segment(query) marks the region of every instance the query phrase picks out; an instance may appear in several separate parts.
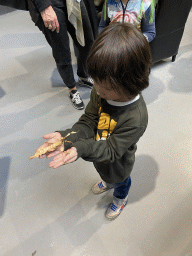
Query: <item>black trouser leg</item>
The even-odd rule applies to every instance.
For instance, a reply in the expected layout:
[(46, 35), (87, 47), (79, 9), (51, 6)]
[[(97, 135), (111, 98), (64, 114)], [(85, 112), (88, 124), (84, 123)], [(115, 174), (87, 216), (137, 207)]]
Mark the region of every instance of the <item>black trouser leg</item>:
[(81, 9), (83, 25), (85, 41), (85, 45), (83, 48), (77, 41), (75, 33), (75, 29), (72, 25), (68, 20), (67, 11), (66, 7), (59, 8), (54, 6), (52, 6), (57, 16), (60, 27), (59, 33), (53, 32), (44, 26), (42, 19), (40, 24), (36, 24), (43, 32), (45, 36), (47, 41), (52, 49), (53, 56), (55, 60), (59, 73), (63, 80), (65, 84), (68, 88), (73, 88), (76, 84), (73, 71), (71, 59), (71, 55), (68, 31), (72, 38), (75, 48), (75, 52), (77, 59), (77, 75), (85, 78), (87, 77), (86, 66), (86, 62), (88, 54), (94, 40), (94, 39), (90, 22), (86, 8), (82, 0), (81, 3)]
[(68, 26), (67, 25), (68, 21), (66, 8), (59, 8), (52, 6), (54, 10), (56, 13), (60, 27), (59, 33), (53, 32), (47, 28), (43, 25), (43, 32), (48, 42), (52, 49), (53, 56), (56, 62), (56, 63), (59, 73), (63, 80), (65, 84), (68, 88), (72, 88), (77, 85), (76, 84), (74, 77), (74, 75), (71, 60), (71, 53), (70, 48), (69, 37), (67, 31)]
[(76, 58), (77, 56), (77, 75), (80, 77), (86, 78), (87, 76), (86, 61), (91, 47), (94, 41), (94, 38), (92, 30), (91, 25), (87, 11), (83, 1), (80, 2), (82, 18), (84, 34), (85, 42), (85, 46), (83, 47), (79, 44), (76, 38), (75, 31), (74, 27), (69, 23), (69, 25), (68, 30), (73, 40), (74, 47)]

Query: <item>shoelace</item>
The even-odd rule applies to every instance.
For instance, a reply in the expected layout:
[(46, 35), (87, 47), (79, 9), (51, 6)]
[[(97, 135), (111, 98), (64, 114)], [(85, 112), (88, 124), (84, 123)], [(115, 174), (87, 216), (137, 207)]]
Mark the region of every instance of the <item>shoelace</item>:
[(93, 84), (94, 82), (92, 78), (88, 77), (87, 81)]
[(77, 91), (74, 95), (73, 93), (73, 99), (72, 97), (73, 101), (74, 101), (78, 104), (80, 104), (82, 101), (78, 92)]
[(100, 189), (104, 187), (103, 183), (101, 181), (98, 185), (98, 186)]
[(112, 202), (111, 209), (112, 211), (116, 211), (116, 210), (118, 207), (114, 204)]

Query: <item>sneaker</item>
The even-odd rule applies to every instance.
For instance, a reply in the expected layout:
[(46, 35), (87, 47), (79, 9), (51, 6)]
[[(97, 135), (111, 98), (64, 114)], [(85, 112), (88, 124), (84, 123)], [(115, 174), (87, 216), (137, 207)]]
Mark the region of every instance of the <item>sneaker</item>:
[(97, 183), (92, 187), (92, 192), (95, 194), (100, 194), (110, 189), (110, 187), (106, 186), (105, 182), (103, 181), (101, 181)]
[(83, 79), (79, 78), (78, 81), (78, 85), (81, 87), (87, 87), (91, 89), (92, 89), (94, 84), (93, 85), (93, 80), (92, 79), (88, 77), (88, 78)]
[(113, 220), (120, 215), (120, 214), (126, 205), (128, 200), (128, 195), (125, 199), (121, 199), (114, 197), (113, 201), (109, 206), (107, 210), (105, 215), (107, 219), (112, 220)]
[(71, 90), (73, 91), (69, 92), (69, 97), (72, 103), (72, 104), (74, 107), (75, 108), (79, 110), (85, 109), (84, 108), (84, 104), (82, 100), (78, 91), (76, 90)]

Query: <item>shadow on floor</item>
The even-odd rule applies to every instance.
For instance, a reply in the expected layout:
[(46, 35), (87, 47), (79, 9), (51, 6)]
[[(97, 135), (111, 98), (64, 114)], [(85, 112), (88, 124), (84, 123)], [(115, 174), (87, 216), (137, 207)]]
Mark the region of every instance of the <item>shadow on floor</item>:
[(16, 10), (16, 9), (9, 7), (0, 5), (0, 15), (4, 15), (4, 14), (12, 12)]
[(3, 215), (5, 207), (5, 202), (7, 186), (8, 176), (9, 176), (10, 162), (11, 162), (10, 157), (3, 157), (5, 158), (0, 158), (0, 189), (0, 218)]
[(0, 86), (0, 98), (4, 97), (5, 96), (5, 92)]
[[(53, 204), (54, 208), (60, 207), (61, 202), (58, 202), (61, 200), (66, 207), (66, 211), (50, 224), (43, 229), (34, 234), (4, 256), (21, 255), (21, 251), (29, 256), (33, 251), (44, 252), (44, 255), (54, 255), (54, 251), (47, 246), (54, 241), (54, 236), (57, 236), (57, 247), (59, 248), (64, 246), (66, 251), (66, 255), (71, 255), (74, 249), (87, 243), (96, 232), (104, 225), (108, 225), (112, 223), (106, 219), (104, 215), (108, 204), (111, 202), (112, 196), (112, 190), (104, 194), (105, 195), (94, 196), (90, 189), (93, 184), (90, 184), (87, 195), (83, 197), (71, 207), (70, 206), (71, 198), (70, 200), (71, 191), (74, 188), (68, 183), (69, 173), (65, 173), (60, 176), (56, 174), (49, 179), (49, 184), (45, 179), (46, 186), (44, 186), (42, 182), (43, 196), (37, 197), (35, 205), (42, 204), (41, 200), (45, 200), (44, 195), (50, 200), (57, 199)], [(128, 207), (130, 203), (133, 203), (140, 200), (145, 197), (154, 190), (158, 173), (158, 165), (152, 157), (145, 155), (136, 156), (136, 162), (132, 177), (132, 187), (130, 191), (129, 202)], [(61, 196), (61, 190), (65, 188), (67, 192), (63, 191), (62, 194), (66, 196)], [(61, 235), (54, 234), (54, 229)], [(18, 237), (21, 232), (18, 227)], [(54, 195), (50, 195), (50, 193), (57, 193)], [(57, 189), (53, 189), (56, 185)], [(77, 187), (75, 191), (79, 191)], [(56, 230), (55, 226), (59, 227)]]
[(66, 87), (66, 86), (63, 81), (57, 69), (58, 68), (54, 68), (51, 76), (51, 84), (53, 88), (60, 87)]
[(145, 197), (152, 192), (155, 188), (157, 177), (159, 173), (158, 166), (156, 162), (151, 156), (145, 155), (140, 155), (136, 157), (135, 165), (131, 175), (132, 183), (132, 185), (129, 194), (129, 199), (128, 204), (134, 203), (141, 200), (144, 196)]
[[(64, 106), (62, 101), (60, 100), (62, 99), (64, 94), (59, 95), (59, 93), (56, 93), (58, 94), (52, 96), (36, 105), (35, 105), (29, 109), (28, 105), (32, 104), (34, 99), (32, 98), (28, 100), (22, 102), (23, 106), (15, 104), (11, 105), (5, 109), (11, 113), (3, 115), (0, 115), (2, 124), (0, 127), (0, 138), (2, 138), (15, 132), (22, 130), (27, 123), (31, 122), (39, 117), (47, 115), (51, 110), (55, 108), (61, 107), (63, 106), (62, 112), (65, 116), (66, 120), (68, 117), (69, 114), (70, 116), (70, 111), (68, 110), (66, 106)], [(23, 107), (23, 111), (21, 111), (18, 109)], [(19, 110), (19, 113), (18, 114), (17, 109)]]

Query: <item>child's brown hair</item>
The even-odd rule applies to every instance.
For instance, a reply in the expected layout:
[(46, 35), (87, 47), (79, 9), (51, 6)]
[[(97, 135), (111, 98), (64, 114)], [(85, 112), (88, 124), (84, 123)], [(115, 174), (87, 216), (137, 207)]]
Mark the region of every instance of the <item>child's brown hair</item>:
[(143, 90), (148, 87), (149, 83), (149, 77), (151, 62), (151, 57), (150, 48), (149, 44), (146, 39), (140, 31), (133, 25), (125, 23), (112, 23), (104, 29), (98, 37), (93, 44), (88, 57), (87, 62), (87, 70), (90, 77), (98, 83), (103, 81), (107, 81), (111, 86), (111, 88), (118, 92), (120, 87), (122, 88), (126, 95), (132, 98), (134, 97)]

